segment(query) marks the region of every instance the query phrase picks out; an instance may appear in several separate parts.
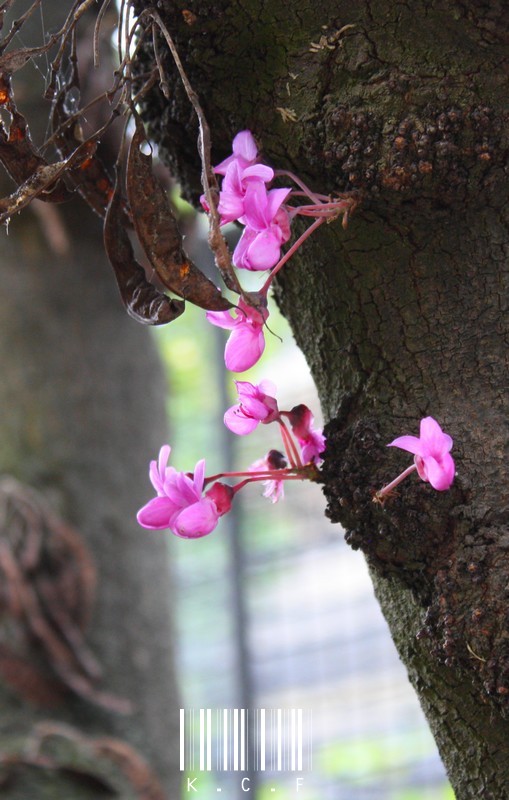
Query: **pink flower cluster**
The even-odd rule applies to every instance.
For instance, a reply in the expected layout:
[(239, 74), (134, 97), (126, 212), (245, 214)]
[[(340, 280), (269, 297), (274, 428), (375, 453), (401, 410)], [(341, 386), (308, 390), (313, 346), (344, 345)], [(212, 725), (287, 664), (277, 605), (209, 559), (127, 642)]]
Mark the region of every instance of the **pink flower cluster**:
[[(170, 529), (175, 535), (185, 538), (200, 538), (212, 532), (217, 526), (219, 518), (230, 511), (235, 494), (250, 482), (262, 481), (265, 487), (264, 496), (276, 502), (284, 496), (284, 480), (315, 479), (325, 445), (325, 439), (321, 431), (313, 428), (313, 418), (309, 409), (303, 404), (296, 406), (289, 412), (280, 411), (274, 396), (275, 386), (267, 380), (257, 385), (238, 381), (237, 386), (239, 403), (226, 410), (224, 421), (228, 428), (239, 435), (246, 435), (254, 431), (259, 424), (279, 423), (286, 456), (277, 450), (272, 450), (254, 463), (244, 472), (221, 473), (211, 477), (205, 477), (205, 460), (198, 461), (193, 473), (179, 472), (167, 464), (172, 449), (166, 444), (160, 450), (158, 461), (151, 461), (149, 475), (157, 495), (139, 510), (137, 518), (140, 525), (149, 529)], [(406, 435), (399, 437), (388, 445), (401, 448), (414, 454), (414, 463), (374, 495), (374, 500), (382, 504), (397, 485), (416, 469), (422, 481), (429, 482), (438, 492), (449, 489), (455, 477), (455, 465), (450, 453), (453, 443), (452, 438), (444, 432), (434, 418), (426, 417), (421, 420), (419, 437)], [(231, 487), (217, 479), (223, 477), (243, 479)], [(300, 449), (300, 453), (285, 424), (283, 417), (287, 418)]]
[[(253, 297), (247, 302), (245, 297), (241, 298), (235, 312), (207, 312), (207, 318), (211, 324), (232, 330), (225, 352), (225, 362), (228, 369), (237, 372), (242, 372), (254, 365), (262, 355), (265, 346), (263, 328), (268, 316), (267, 294), (273, 278), (313, 231), (324, 222), (342, 215), (344, 222), (355, 203), (354, 198), (345, 196), (336, 200), (311, 192), (300, 179), (290, 173), (283, 173), (297, 184), (298, 190), (287, 188), (268, 188), (277, 175), (271, 167), (260, 162), (256, 143), (250, 131), (244, 130), (235, 136), (232, 146), (232, 154), (215, 167), (215, 172), (223, 177), (218, 205), (221, 224), (236, 221), (245, 227), (231, 259), (236, 268), (254, 271), (271, 271), (255, 301)], [(282, 257), (281, 247), (290, 240), (291, 233), (291, 220), (296, 214), (315, 217), (314, 221)], [(298, 196), (310, 198), (312, 204), (290, 205), (286, 202)], [(206, 199), (203, 195), (201, 201), (205, 210), (210, 211)]]
[(169, 528), (175, 535), (186, 538), (197, 538), (212, 532), (216, 526), (219, 518), (230, 510), (233, 493), (230, 486), (217, 482), (203, 495), (205, 479), (205, 461), (201, 460), (197, 463), (194, 472), (190, 474), (176, 471), (173, 467), (167, 465), (171, 450), (170, 445), (163, 445), (159, 454), (158, 461), (152, 461), (150, 465), (149, 476), (157, 496), (140, 509), (137, 516), (138, 522), (144, 527), (150, 529), (162, 529)]
[(281, 246), (290, 239), (290, 217), (283, 204), (291, 192), (290, 188), (267, 189), (267, 184), (274, 180), (274, 169), (258, 162), (258, 150), (252, 134), (247, 130), (235, 135), (232, 146), (233, 153), (214, 169), (217, 174), (224, 176), (219, 199), (218, 209), (222, 224), (237, 221), (246, 226), (233, 254), (233, 263), (236, 267), (256, 271), (270, 269), (279, 261)]
[[(220, 517), (229, 512), (235, 494), (249, 483), (260, 481), (265, 485), (264, 495), (276, 503), (283, 495), (284, 480), (314, 479), (326, 444), (322, 432), (313, 428), (313, 418), (307, 406), (299, 405), (289, 412), (279, 411), (275, 396), (275, 387), (267, 380), (256, 386), (247, 382), (236, 382), (240, 402), (225, 413), (225, 424), (234, 432), (241, 435), (249, 434), (261, 423), (275, 422), (279, 424), (286, 455), (274, 449), (243, 472), (222, 473), (206, 478), (205, 473), (205, 460), (197, 462), (194, 473), (179, 472), (167, 464), (171, 451), (168, 444), (162, 447), (157, 461), (151, 461), (149, 475), (157, 495), (138, 511), (137, 519), (141, 526), (151, 529), (170, 529), (177, 537), (198, 538), (213, 532)], [(218, 480), (223, 477), (242, 479), (233, 487)], [(283, 420), (284, 415), (288, 418), (297, 443), (293, 439)], [(213, 484), (206, 490), (208, 483)]]
[[(313, 428), (314, 419), (309, 408), (303, 404), (296, 406), (289, 411), (280, 411), (274, 396), (276, 389), (273, 383), (266, 380), (257, 385), (247, 382), (235, 381), (239, 402), (226, 411), (224, 418), (225, 425), (233, 432), (239, 435), (249, 434), (261, 423), (278, 422), (283, 441), (291, 464), (296, 467), (308, 464), (320, 465), (322, 461), (321, 455), (325, 449), (325, 438), (321, 430)], [(300, 453), (293, 442), (284, 422), (283, 417), (287, 418), (300, 449)]]
[[(272, 270), (259, 293), (241, 296), (233, 312), (207, 312), (207, 319), (214, 325), (231, 331), (225, 350), (225, 362), (228, 369), (242, 373), (255, 364), (264, 352), (265, 342), (263, 329), (268, 318), (267, 293), (273, 278), (310, 234), (324, 222), (342, 214), (345, 226), (350, 211), (355, 207), (355, 200), (348, 196), (332, 199), (313, 193), (294, 174), (284, 173), (297, 184), (299, 190), (268, 187), (275, 177), (275, 170), (259, 161), (256, 143), (251, 133), (245, 129), (233, 139), (232, 154), (215, 168), (215, 172), (223, 177), (218, 206), (221, 224), (236, 221), (245, 227), (233, 254), (233, 262), (236, 267), (254, 271)], [(302, 403), (287, 411), (279, 409), (274, 384), (265, 380), (256, 385), (245, 381), (236, 381), (238, 402), (226, 411), (223, 422), (234, 434), (249, 435), (261, 424), (277, 423), (285, 453), (273, 449), (242, 472), (225, 472), (206, 477), (204, 459), (197, 462), (193, 473), (180, 472), (168, 464), (171, 449), (168, 444), (162, 447), (157, 461), (151, 461), (149, 475), (156, 495), (139, 510), (137, 517), (139, 524), (148, 529), (169, 529), (179, 537), (198, 538), (209, 534), (215, 529), (221, 516), (229, 512), (236, 493), (250, 483), (263, 482), (264, 496), (276, 502), (283, 497), (285, 480), (317, 480), (326, 443), (322, 430), (315, 428), (311, 410)], [(400, 448), (414, 454), (414, 463), (374, 495), (374, 500), (381, 503), (400, 482), (414, 471), (439, 492), (449, 489), (455, 477), (455, 465), (450, 453), (453, 441), (433, 417), (421, 419), (419, 437), (408, 435), (399, 436), (387, 446)], [(282, 257), (281, 247), (290, 240), (290, 220), (297, 214), (314, 217), (314, 221)], [(299, 195), (312, 201), (308, 205), (290, 206), (286, 201)], [(235, 479), (234, 485), (223, 482), (222, 478)]]

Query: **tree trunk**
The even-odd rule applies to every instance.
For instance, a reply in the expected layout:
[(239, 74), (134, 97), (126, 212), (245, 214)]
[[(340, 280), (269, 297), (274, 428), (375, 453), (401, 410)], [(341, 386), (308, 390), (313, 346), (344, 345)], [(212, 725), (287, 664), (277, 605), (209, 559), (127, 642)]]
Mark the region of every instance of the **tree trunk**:
[[(508, 798), (509, 604), (507, 569), (509, 487), (506, 468), (508, 449), (507, 292), (509, 239), (507, 205), (507, 100), (509, 10), (504, 2), (386, 2), (264, 3), (254, 0), (237, 3), (198, 1), (190, 18), (183, 3), (163, 2), (164, 17), (211, 125), (215, 163), (227, 154), (233, 134), (249, 127), (262, 143), (264, 157), (276, 166), (294, 170), (318, 192), (356, 191), (360, 204), (346, 231), (338, 224), (322, 227), (283, 271), (276, 295), (310, 364), (329, 423), (324, 475), (329, 517), (345, 526), (350, 544), (366, 553), (381, 605), (435, 735), (458, 800)], [(373, 494), (409, 463), (409, 457), (384, 446), (398, 435), (418, 432), (419, 419), (430, 414), (454, 437), (457, 478), (450, 492), (438, 493), (412, 475), (382, 507), (372, 502)], [(144, 114), (167, 159), (176, 169), (189, 195), (199, 194), (199, 174), (194, 137), (195, 123), (181, 85), (175, 75), (171, 103), (156, 92), (147, 99)], [(174, 75), (169, 57), (165, 69)]]
[[(148, 497), (147, 465), (165, 439), (164, 386), (160, 366), (147, 332), (126, 316), (103, 251), (100, 224), (79, 200), (64, 208), (60, 219), (66, 230), (72, 249), (60, 257), (49, 249), (35, 216), (29, 210), (10, 224), (8, 236), (3, 236), (2, 256), (0, 360), (2, 364), (0, 433), (0, 471), (40, 491), (65, 521), (74, 526), (91, 553), (98, 571), (97, 596), (86, 641), (104, 671), (92, 704), (65, 690), (48, 661), (46, 649), (29, 637), (23, 644), (23, 668), (35, 670), (27, 695), (32, 701), (39, 685), (56, 691), (34, 699), (55, 701), (51, 710), (44, 701), (37, 708), (4, 685), (0, 686), (0, 743), (2, 751), (24, 755), (2, 791), (4, 798), (95, 798), (103, 796), (104, 785), (113, 786), (123, 797), (159, 800), (178, 797), (178, 702), (172, 658), (173, 633), (170, 609), (170, 576), (164, 537), (139, 529), (135, 512)], [(33, 736), (35, 723), (49, 718), (56, 733), (41, 751), (54, 761), (51, 769), (27, 760), (26, 744)], [(125, 715), (109, 710), (116, 700), (101, 703), (105, 693), (132, 701), (134, 712)], [(4, 620), (3, 641), (11, 646), (14, 621), (19, 639), (22, 620)], [(144, 757), (155, 775), (153, 779), (136, 758)], [(72, 724), (73, 730), (58, 727), (61, 723)]]

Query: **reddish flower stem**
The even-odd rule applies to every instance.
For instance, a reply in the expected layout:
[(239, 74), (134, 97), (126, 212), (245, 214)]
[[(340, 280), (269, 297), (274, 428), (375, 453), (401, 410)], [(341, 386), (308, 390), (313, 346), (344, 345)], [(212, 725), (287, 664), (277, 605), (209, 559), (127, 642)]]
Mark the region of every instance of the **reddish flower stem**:
[(254, 482), (272, 480), (277, 481), (300, 480), (306, 480), (306, 475), (291, 475), (281, 476), (279, 473), (283, 472), (283, 470), (275, 470), (269, 477), (263, 476), (256, 473), (252, 473), (253, 477), (246, 479), (233, 487), (233, 492), (236, 493), (242, 488), (248, 484)]
[(293, 173), (289, 171), (281, 170), (275, 170), (273, 174), (277, 177), (285, 176), (290, 178), (296, 185), (298, 185), (303, 192), (305, 196), (312, 200), (316, 203), (320, 203), (320, 197), (323, 197), (312, 192), (300, 178)]
[(276, 470), (250, 471), (244, 471), (222, 472), (205, 478), (204, 485), (216, 480), (227, 477), (237, 478), (235, 477), (258, 476), (260, 477), (256, 479), (264, 480), (271, 479), (287, 479), (287, 477), (280, 478), (279, 476), (291, 476), (295, 474), (297, 470), (302, 470), (303, 478), (307, 477), (308, 468), (303, 466), (301, 467), (292, 467)]
[(343, 212), (343, 213), (350, 209), (351, 205), (351, 201), (347, 200), (338, 200), (320, 203), (317, 205), (305, 205), (293, 207), (290, 208), (290, 212), (294, 215), (312, 216), (317, 217), (318, 215), (333, 218)]
[(295, 467), (302, 466), (302, 461), (300, 455), (293, 439), (283, 419), (279, 418), (278, 420), (285, 450), (291, 465)]
[(326, 221), (327, 217), (320, 217), (314, 221), (300, 237), (296, 241), (292, 246), (282, 257), (270, 273), (259, 294), (265, 297), (275, 276), (284, 265), (293, 255), (303, 243), (322, 223)]
[(319, 203), (326, 202), (331, 202), (331, 197), (327, 195), (317, 194), (317, 193), (310, 196), (307, 192), (301, 191), (292, 190), (289, 196), (292, 197), (307, 197), (310, 199), (318, 198)]
[(403, 472), (392, 481), (377, 492), (375, 496), (375, 500), (380, 500), (386, 495), (390, 492), (410, 474), (417, 468), (415, 463), (414, 463), (403, 471)]

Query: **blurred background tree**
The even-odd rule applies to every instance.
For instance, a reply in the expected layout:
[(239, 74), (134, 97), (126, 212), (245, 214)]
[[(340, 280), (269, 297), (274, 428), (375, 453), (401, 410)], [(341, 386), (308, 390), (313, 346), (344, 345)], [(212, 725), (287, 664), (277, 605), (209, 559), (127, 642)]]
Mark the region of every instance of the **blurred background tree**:
[[(178, 698), (173, 663), (172, 584), (165, 538), (139, 529), (134, 515), (144, 499), (148, 464), (166, 432), (165, 397), (166, 385), (150, 334), (124, 314), (104, 251), (100, 222), (77, 196), (71, 203), (58, 206), (37, 202), (9, 224), (2, 237), (0, 431), (0, 473), (10, 478), (2, 483), (2, 635), (0, 653), (1, 752), (13, 756), (2, 772), (1, 795), (6, 798), (98, 798), (115, 792), (124, 798), (176, 798), (179, 792), (178, 749)], [(39, 144), (47, 133), (48, 106), (42, 103), (47, 64), (43, 58), (16, 75), (16, 94), (21, 107), (31, 113), (31, 134)], [(46, 31), (57, 29), (69, 8), (52, 1), (23, 28), (22, 44), (39, 44)], [(46, 738), (36, 745), (36, 724), (50, 720)], [(12, 182), (2, 175), (2, 193), (12, 192)], [(41, 503), (49, 523), (43, 524), (35, 512)], [(75, 589), (75, 609), (67, 604)], [(93, 572), (98, 574), (94, 598)], [(57, 514), (66, 525), (53, 521)]]

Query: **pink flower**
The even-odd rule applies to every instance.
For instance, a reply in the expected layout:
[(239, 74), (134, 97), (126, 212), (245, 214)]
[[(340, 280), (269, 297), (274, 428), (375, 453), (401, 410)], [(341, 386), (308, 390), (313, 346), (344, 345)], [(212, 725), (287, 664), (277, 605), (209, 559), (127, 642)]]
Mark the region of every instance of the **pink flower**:
[(228, 167), (232, 162), (237, 162), (242, 170), (252, 165), (256, 162), (258, 154), (256, 143), (253, 136), (250, 131), (246, 130), (240, 132), (234, 137), (232, 145), (233, 154), (224, 160), (213, 169), (218, 174), (225, 175)]
[(233, 253), (233, 263), (239, 268), (244, 268), (250, 270), (266, 270), (271, 268), (279, 261), (281, 247), (290, 237), (290, 224), (288, 212), (281, 207), (291, 190), (287, 188), (267, 190), (263, 182), (252, 182), (247, 186), (244, 198), (244, 214), (241, 221), (245, 223), (246, 227)]
[(325, 449), (326, 444), (326, 440), (321, 430), (312, 428), (314, 420), (313, 416), (309, 408), (305, 404), (300, 404), (287, 413), (291, 426), (301, 448), (301, 454), (303, 463), (308, 464), (312, 462), (319, 465), (322, 461), (321, 455)]
[[(257, 164), (258, 151), (252, 134), (248, 131), (242, 131), (233, 139), (233, 154), (214, 168), (215, 172), (224, 176), (219, 198), (218, 208), (222, 225), (242, 218), (245, 212), (244, 199), (249, 184), (258, 182), (263, 185), (273, 179), (274, 175), (273, 169), (263, 164)], [(201, 195), (201, 202), (206, 212), (210, 211), (205, 195)]]
[(268, 309), (264, 308), (259, 310), (248, 305), (240, 298), (238, 308), (234, 311), (235, 317), (229, 311), (221, 312), (207, 312), (206, 317), (212, 324), (232, 331), (225, 348), (225, 364), (228, 369), (235, 372), (243, 372), (255, 364), (261, 356), (265, 347), (263, 328), (265, 322), (269, 315)]
[(434, 488), (440, 491), (447, 490), (452, 484), (455, 473), (455, 464), (450, 452), (453, 445), (453, 440), (448, 434), (444, 433), (436, 420), (429, 416), (420, 421), (420, 437), (405, 435), (397, 438), (388, 445), (400, 448), (413, 454), (418, 473), (422, 480), (429, 482)]
[[(276, 471), (287, 467), (287, 462), (283, 454), (276, 450), (270, 450), (266, 456), (254, 462), (248, 469), (251, 472), (255, 472)], [(284, 498), (284, 481), (276, 478), (263, 481), (265, 488), (263, 496), (271, 499), (271, 503), (275, 503)]]
[(254, 385), (246, 381), (235, 381), (240, 403), (225, 411), (224, 424), (233, 432), (239, 435), (245, 435), (250, 433), (257, 427), (260, 422), (266, 424), (278, 418), (279, 414), (277, 402), (274, 396), (276, 389), (273, 383), (265, 379), (259, 385)]
[(221, 225), (236, 220), (243, 221), (245, 210), (245, 198), (248, 187), (257, 182), (263, 185), (273, 179), (274, 171), (268, 166), (261, 164), (255, 164), (243, 169), (235, 159), (227, 168), (220, 192), (218, 208), (221, 218)]
[[(138, 511), (137, 518), (139, 524), (146, 528), (159, 530), (169, 528), (175, 535), (186, 538), (197, 538), (207, 535), (216, 527), (219, 517), (231, 509), (227, 504), (224, 490), (215, 488), (219, 484), (214, 484), (206, 495), (202, 495), (205, 476), (205, 461), (201, 460), (197, 463), (193, 475), (180, 472), (167, 465), (171, 449), (167, 444), (160, 449), (158, 461), (151, 461), (149, 475), (157, 495)], [(225, 487), (226, 491), (231, 487)]]

